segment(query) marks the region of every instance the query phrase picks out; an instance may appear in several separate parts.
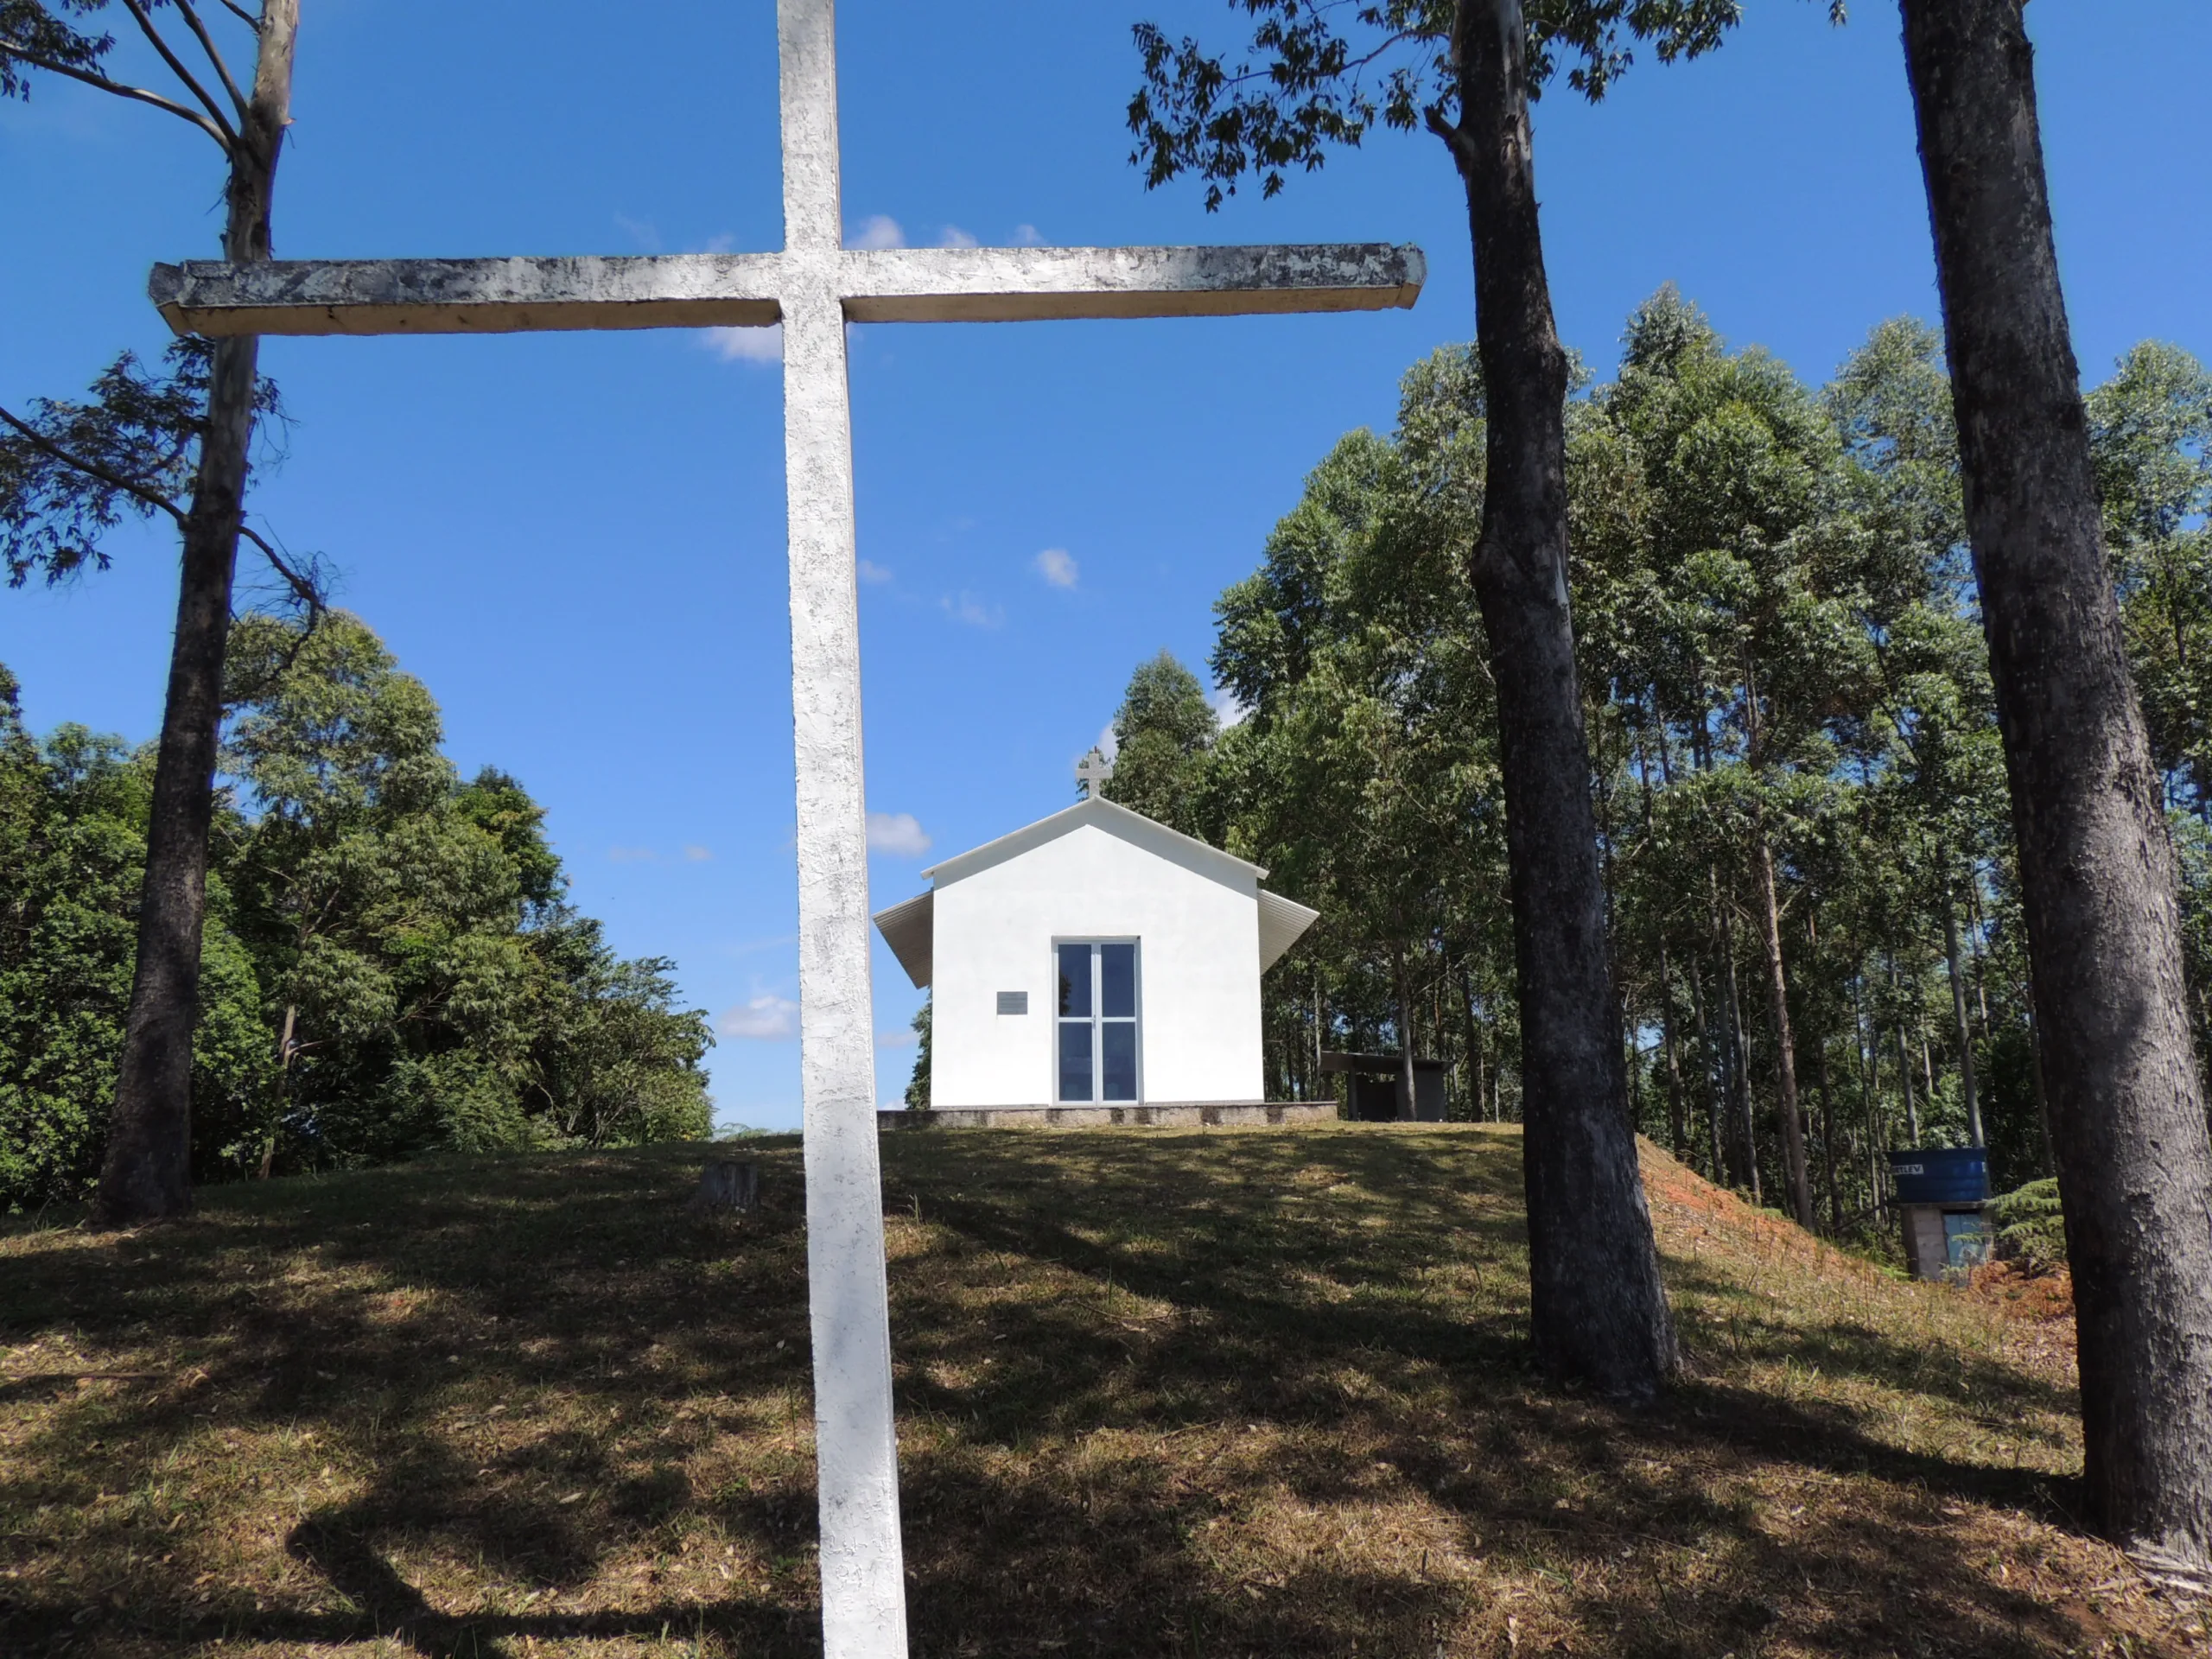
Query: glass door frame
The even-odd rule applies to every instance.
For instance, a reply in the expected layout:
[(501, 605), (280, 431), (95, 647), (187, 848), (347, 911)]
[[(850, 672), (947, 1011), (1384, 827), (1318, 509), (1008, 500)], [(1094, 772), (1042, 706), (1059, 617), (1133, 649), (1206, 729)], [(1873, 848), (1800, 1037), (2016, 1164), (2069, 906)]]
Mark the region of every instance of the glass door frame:
[[(1053, 1012), (1051, 1059), (1052, 1099), (1055, 1106), (1137, 1105), (1143, 1102), (1142, 954), (1140, 937), (1055, 937), (1051, 943), (1051, 998)], [(1109, 1025), (1128, 1025), (1132, 1032), (1133, 1091), (1128, 1099), (1105, 1099), (1104, 1028)], [(1062, 1095), (1061, 1031), (1065, 1026), (1087, 1026), (1090, 1034), (1089, 1064), (1091, 1093), (1085, 1098), (1071, 1098)], [(1071, 945), (1086, 948), (1090, 976), (1087, 1014), (1067, 1014), (1061, 1012), (1060, 964), (1062, 950)], [(1131, 950), (1131, 1012), (1128, 1016), (1104, 1013), (1104, 960), (1101, 946), (1126, 945)]]

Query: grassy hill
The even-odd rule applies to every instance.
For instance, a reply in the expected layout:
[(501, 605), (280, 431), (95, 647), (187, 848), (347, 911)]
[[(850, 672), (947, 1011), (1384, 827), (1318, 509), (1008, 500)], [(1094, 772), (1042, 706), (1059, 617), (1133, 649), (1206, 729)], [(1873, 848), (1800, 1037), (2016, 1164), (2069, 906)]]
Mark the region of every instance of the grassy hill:
[[(1527, 1369), (1517, 1136), (1507, 1130), (1350, 1128), (1331, 1132), (899, 1135), (884, 1142), (914, 1648), (928, 1659), (1017, 1656), (1662, 1656), (2151, 1654), (2204, 1651), (2202, 1616), (2159, 1600), (2071, 1520), (2080, 1458), (2064, 1340), (1968, 1295), (1898, 1282), (1745, 1206), (1647, 1149), (1646, 1175), (1692, 1375), (1664, 1407), (1633, 1414), (1545, 1388)], [(449, 1163), (212, 1191), (192, 1224), (110, 1239), (53, 1225), (0, 1224), (0, 1653), (582, 1655), (817, 1654), (801, 1179), (796, 1141), (762, 1141), (764, 1210), (739, 1221), (687, 1215), (699, 1148)]]

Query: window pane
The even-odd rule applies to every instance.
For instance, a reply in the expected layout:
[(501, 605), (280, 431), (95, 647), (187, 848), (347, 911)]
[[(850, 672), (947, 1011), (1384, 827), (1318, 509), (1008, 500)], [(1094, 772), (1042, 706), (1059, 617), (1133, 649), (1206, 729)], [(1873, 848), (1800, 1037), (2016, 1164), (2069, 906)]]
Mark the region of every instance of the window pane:
[(1137, 1098), (1135, 1022), (1108, 1021), (1100, 1025), (1103, 1086), (1102, 1099), (1111, 1102), (1133, 1102)]
[(1135, 1015), (1135, 946), (1132, 944), (1104, 944), (1098, 946), (1101, 980), (1100, 1014), (1105, 1018), (1130, 1018)]
[(1058, 1029), (1059, 1057), (1059, 1077), (1058, 1097), (1061, 1101), (1088, 1102), (1092, 1100), (1092, 1027), (1087, 1023), (1062, 1023)]
[(1059, 1014), (1063, 1016), (1088, 1017), (1091, 1012), (1091, 946), (1086, 944), (1064, 944), (1058, 947), (1059, 985)]

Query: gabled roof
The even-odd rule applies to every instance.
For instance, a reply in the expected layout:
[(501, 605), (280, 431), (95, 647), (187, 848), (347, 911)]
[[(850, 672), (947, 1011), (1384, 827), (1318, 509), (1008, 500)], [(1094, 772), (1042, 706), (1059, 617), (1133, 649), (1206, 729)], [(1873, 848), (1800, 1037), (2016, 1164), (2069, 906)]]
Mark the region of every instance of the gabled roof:
[(1172, 846), (1184, 856), (1201, 864), (1210, 861), (1219, 867), (1217, 874), (1248, 873), (1256, 880), (1266, 877), (1266, 868), (1227, 853), (1101, 797), (1092, 797), (979, 847), (942, 861), (920, 872), (939, 887), (1015, 857), (1090, 823), (1140, 845), (1151, 841), (1160, 852)]
[(1318, 919), (1319, 912), (1263, 889), (1258, 893), (1259, 907), (1258, 921), (1260, 968), (1263, 972), (1279, 960)]
[(918, 988), (929, 986), (933, 974), (933, 890), (877, 912), (873, 919), (909, 978)]
[[(1102, 798), (1092, 798), (922, 872), (933, 880), (933, 889), (875, 913), (873, 919), (909, 978), (918, 988), (929, 986), (933, 975), (933, 903), (936, 889), (1030, 851), (1084, 825), (1093, 825), (1160, 855), (1222, 878), (1248, 874), (1255, 881), (1268, 871)], [(1319, 912), (1262, 889), (1257, 893), (1259, 966), (1262, 971), (1273, 965), (1318, 918)]]

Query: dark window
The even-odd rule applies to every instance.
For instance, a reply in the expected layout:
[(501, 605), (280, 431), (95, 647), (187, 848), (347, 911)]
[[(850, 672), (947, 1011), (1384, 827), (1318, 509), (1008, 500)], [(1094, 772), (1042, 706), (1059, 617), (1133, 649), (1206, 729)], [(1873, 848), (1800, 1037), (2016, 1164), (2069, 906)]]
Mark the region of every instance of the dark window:
[(1100, 1030), (1102, 1052), (1102, 1098), (1108, 1102), (1134, 1102), (1137, 1098), (1135, 1024), (1131, 1020), (1102, 1020)]
[(1090, 1017), (1092, 1008), (1091, 963), (1092, 946), (1081, 944), (1066, 944), (1058, 947), (1059, 982), (1058, 994), (1058, 1012), (1062, 1017)]
[(1106, 1019), (1134, 1019), (1136, 1013), (1135, 989), (1135, 945), (1128, 943), (1103, 944), (1097, 947), (1100, 964), (1100, 1014)]
[(1087, 1021), (1063, 1021), (1058, 1030), (1058, 1096), (1062, 1101), (1087, 1102), (1092, 1100), (1092, 1026)]

